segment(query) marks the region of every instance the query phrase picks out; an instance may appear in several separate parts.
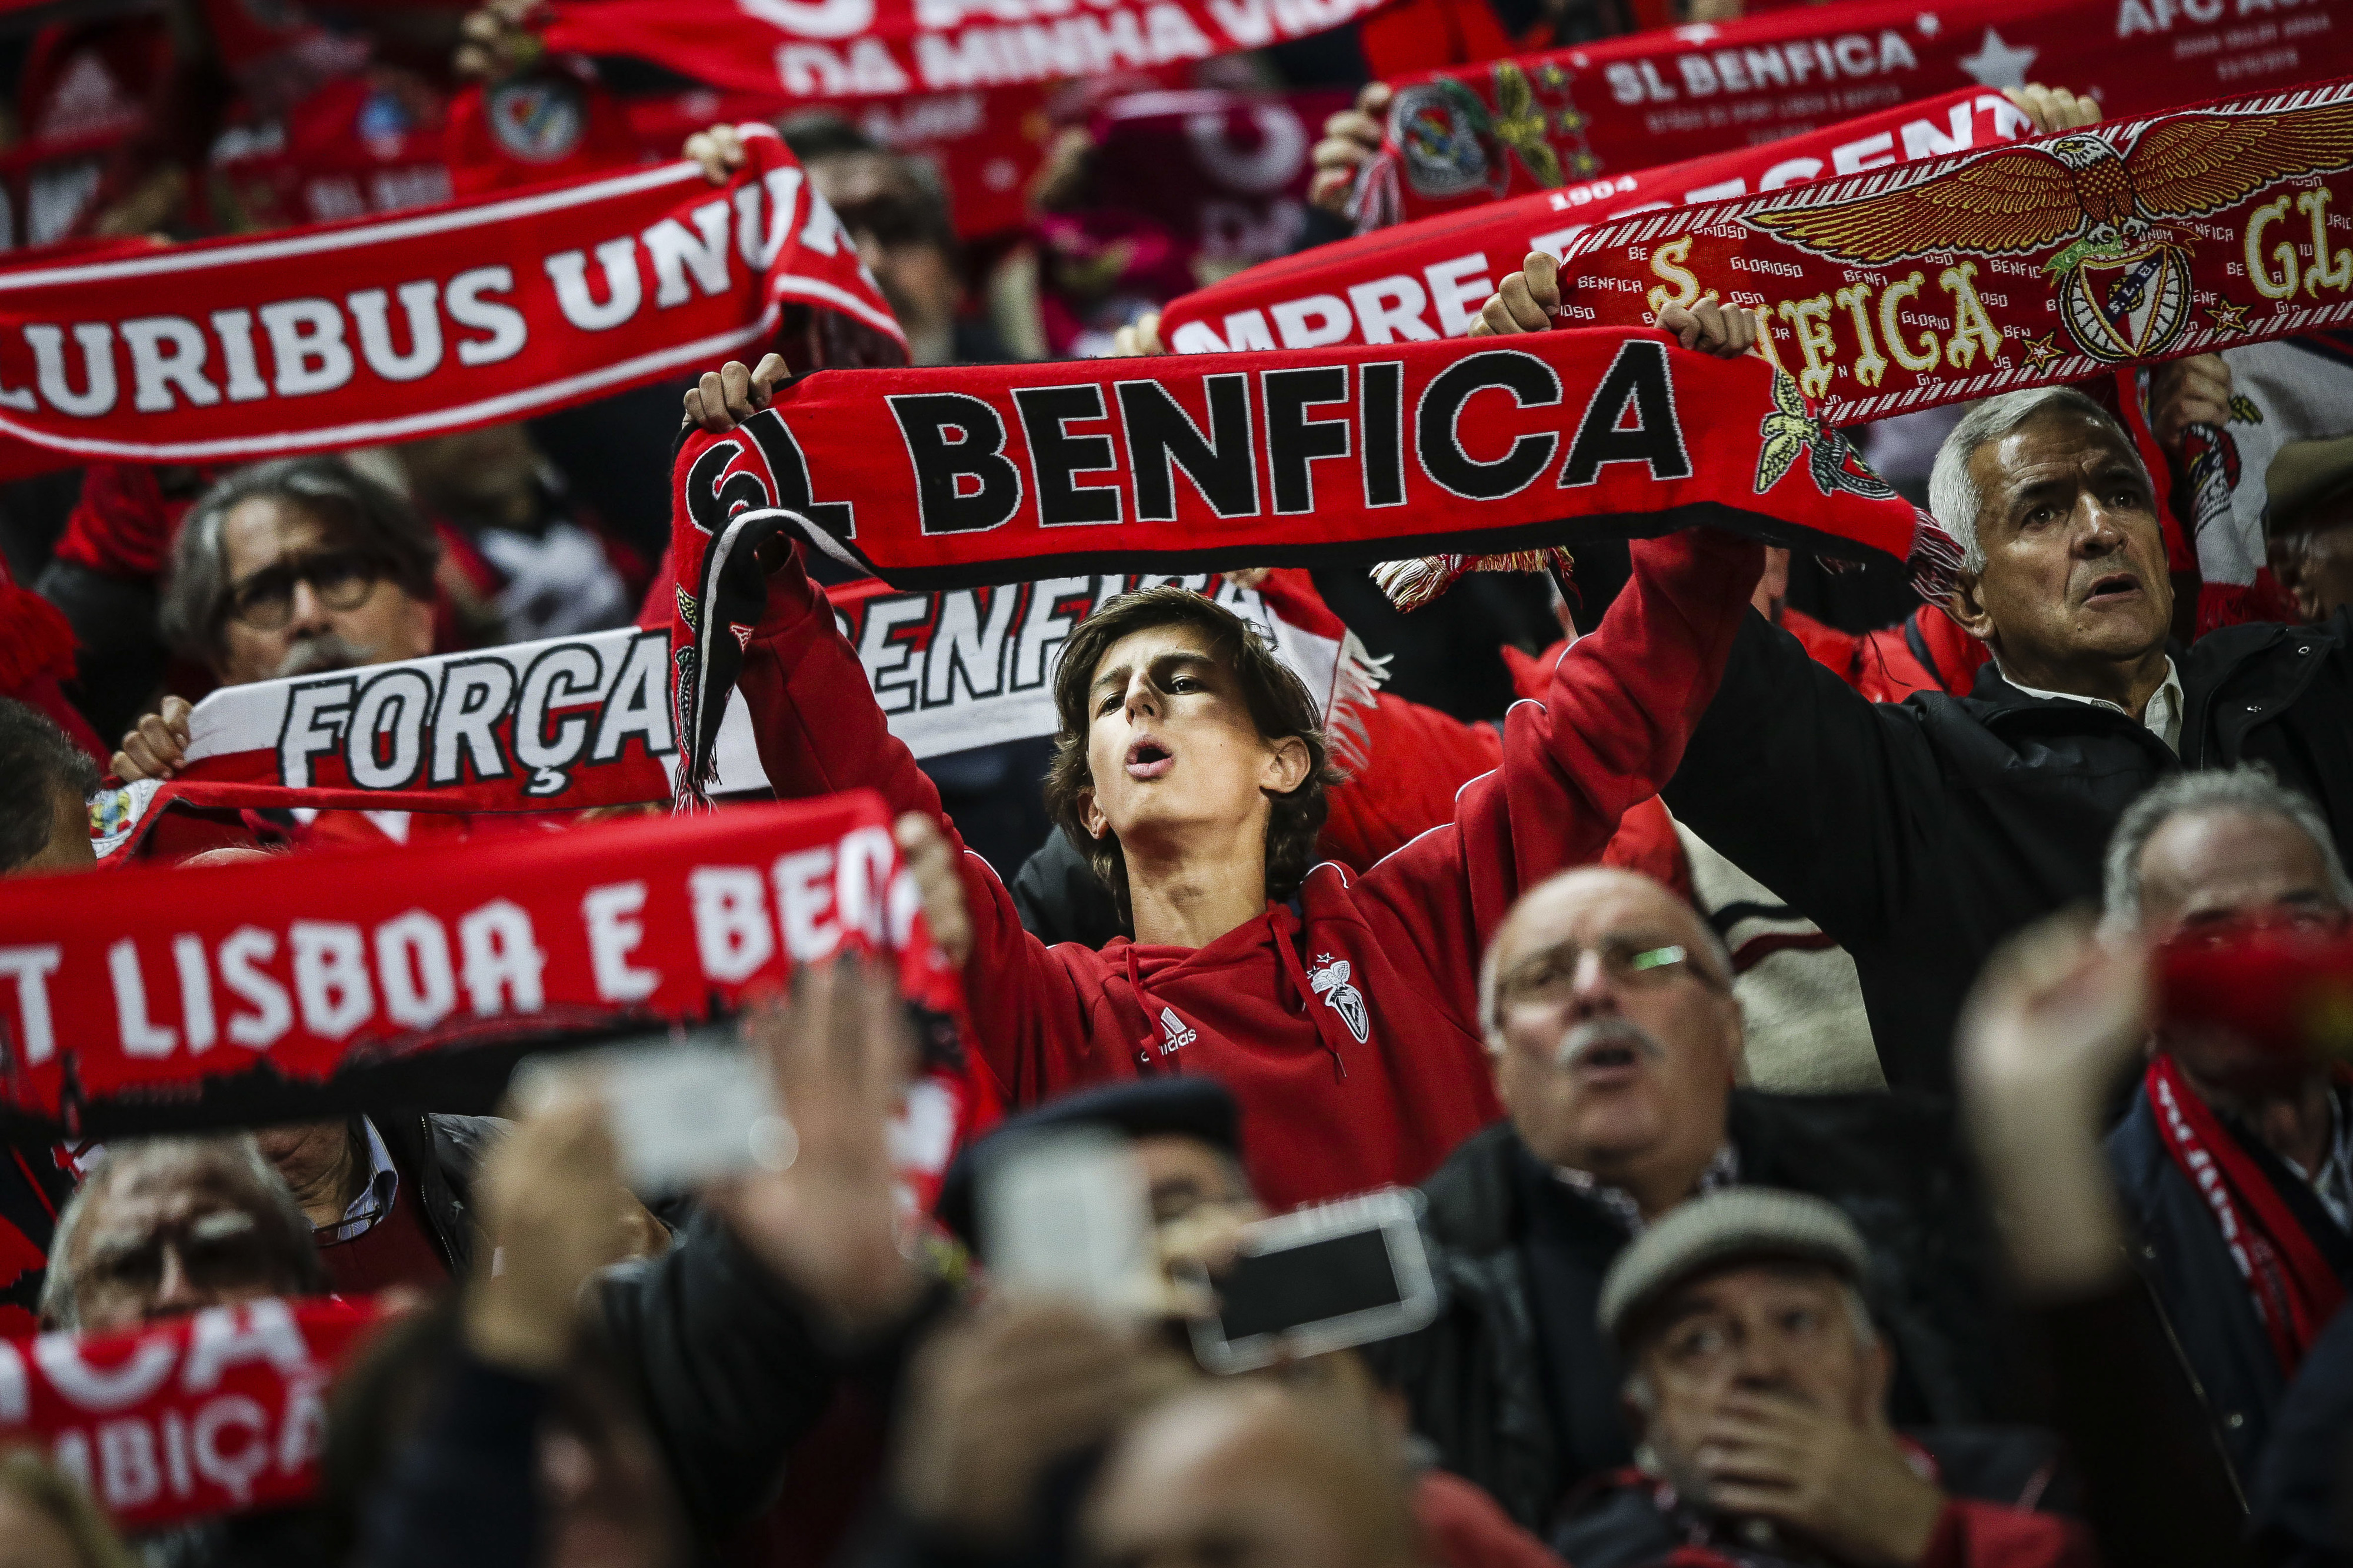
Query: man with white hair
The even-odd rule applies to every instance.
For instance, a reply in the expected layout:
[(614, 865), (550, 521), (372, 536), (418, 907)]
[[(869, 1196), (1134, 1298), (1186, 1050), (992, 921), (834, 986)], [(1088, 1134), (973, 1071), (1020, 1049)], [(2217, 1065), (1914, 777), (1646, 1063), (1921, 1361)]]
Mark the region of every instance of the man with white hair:
[(1604, 1273), (1632, 1240), (1692, 1197), (1730, 1187), (1776, 1187), (1809, 1193), (1848, 1209), (1868, 1239), (1904, 1375), (1896, 1397), (1906, 1419), (1941, 1424), (1981, 1419), (2000, 1377), (1973, 1201), (1954, 1179), (1948, 1125), (1938, 1106), (1908, 1093), (1783, 1096), (1735, 1088), (1744, 1034), (1726, 954), (1704, 918), (1662, 885), (1635, 872), (1588, 866), (1559, 874), (1525, 893), (1504, 921), (1482, 963), (1479, 1016), (1507, 1119), (1469, 1139), (1426, 1185), (1426, 1226), (1445, 1302), (1430, 1328), (1366, 1350), (1409, 1400), (1415, 1429), (1435, 1445), (1443, 1467), (1484, 1487), (1524, 1527), (1542, 1531), (1576, 1483), (1630, 1462), (1616, 1359), (1594, 1316)]
[[(2126, 1213), (2138, 1233), (2134, 1253), (2244, 1488), (2250, 1488), (2286, 1388), (2353, 1278), (2353, 1091), (2326, 1064), (2221, 1032), (2161, 1026), (2139, 1092), (2106, 1145)], [(2253, 767), (2177, 776), (2147, 792), (2125, 812), (2108, 847), (2103, 920), (2112, 931), (2158, 944), (2200, 942), (2262, 928), (2335, 934), (2353, 921), (2353, 889), (2325, 822), (2310, 802)]]
[[(1883, 1068), (1890, 1084), (1950, 1092), (1953, 1027), (1967, 989), (1997, 943), (2039, 917), (2099, 895), (2101, 850), (2126, 806), (2168, 773), (2261, 761), (2317, 805), (2340, 843), (2353, 823), (2353, 652), (2343, 619), (2320, 626), (2238, 626), (2211, 633), (2178, 660), (2166, 644), (2174, 602), (2153, 484), (2132, 438), (2101, 405), (2068, 387), (2010, 392), (1973, 405), (1944, 443), (1930, 479), (1931, 508), (1963, 557), (1945, 609), (1993, 654), (1968, 697), (1922, 692), (1899, 704), (1873, 704), (1811, 659), (1798, 639), (1745, 611), (1723, 676), (1662, 797), (1679, 821), (1836, 940), (1854, 958)], [(1647, 552), (1636, 572), (1683, 588), (1762, 574), (1757, 552), (1703, 531), (1687, 531), (1680, 552)], [(1536, 254), (1484, 313), (1491, 330), (1532, 330), (1560, 302), (1556, 263)], [(1703, 644), (1725, 629), (1714, 624), (1687, 628)], [(1645, 626), (1653, 639), (1679, 628)]]

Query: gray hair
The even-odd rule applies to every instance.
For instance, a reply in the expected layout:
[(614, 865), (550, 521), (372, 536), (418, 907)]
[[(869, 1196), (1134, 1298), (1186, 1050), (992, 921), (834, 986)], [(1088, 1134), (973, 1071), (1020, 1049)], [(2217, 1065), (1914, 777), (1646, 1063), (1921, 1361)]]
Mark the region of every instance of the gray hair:
[[(1841, 1297), (1848, 1313), (1856, 1349), (1867, 1352), (1880, 1342), (1880, 1332), (1862, 1289), (1852, 1281), (1840, 1280)], [(1655, 1415), (1658, 1402), (1656, 1390), (1646, 1371), (1629, 1355), (1629, 1369), (1621, 1385), (1626, 1397), (1646, 1418)], [(1735, 1268), (1742, 1266), (1736, 1260), (1725, 1267)]]
[(1938, 524), (1960, 544), (1963, 571), (1981, 572), (1986, 559), (1978, 537), (1978, 521), (1984, 497), (1969, 472), (1971, 459), (1981, 446), (2004, 437), (2040, 414), (2052, 409), (2084, 415), (2106, 429), (2139, 461), (2138, 447), (2115, 416), (2096, 401), (2070, 386), (2045, 386), (2002, 394), (1973, 403), (1944, 440), (1934, 462), (1928, 485), (1929, 510)]
[(2258, 763), (2230, 769), (2182, 773), (2167, 779), (2142, 794), (2125, 810), (2113, 833), (2105, 854), (2103, 893), (2103, 925), (2114, 933), (2131, 930), (2142, 920), (2142, 863), (2148, 843), (2165, 825), (2179, 816), (2217, 814), (2281, 817), (2309, 837), (2322, 857), (2333, 894), (2340, 907), (2353, 909), (2353, 889), (2327, 819), (2308, 797), (2278, 783), (2268, 768)]
[(361, 472), (340, 456), (311, 456), (274, 460), (248, 467), (220, 480), (194, 504), (174, 542), (158, 608), (165, 641), (185, 657), (208, 663), (219, 654), (229, 586), (223, 528), (227, 518), (238, 505), (259, 497), (282, 500), (318, 517), (343, 541), (378, 560), (391, 580), (413, 599), (430, 600), (441, 549), (433, 529), (401, 494)]
[(74, 1246), (88, 1212), (100, 1194), (118, 1178), (176, 1161), (223, 1167), (249, 1184), (259, 1202), (255, 1218), (283, 1245), (291, 1290), (307, 1294), (325, 1288), (326, 1279), (311, 1227), (288, 1185), (249, 1133), (156, 1136), (109, 1144), (60, 1212), (48, 1251), (48, 1264), (38, 1305), (43, 1321), (62, 1330), (80, 1327)]
[[(1509, 924), (1509, 910), (1506, 919), (1482, 952), (1478, 980), (1477, 1017), (1482, 1035), (1491, 1054), (1502, 1051), (1499, 1001), (1501, 936)], [(1705, 947), (1714, 956), (1728, 988), (1737, 978), (1729, 947), (1703, 910), (1692, 910)], [(1556, 873), (1525, 893), (1513, 904), (1514, 910), (1553, 881), (1597, 868), (1592, 866), (1577, 866)]]

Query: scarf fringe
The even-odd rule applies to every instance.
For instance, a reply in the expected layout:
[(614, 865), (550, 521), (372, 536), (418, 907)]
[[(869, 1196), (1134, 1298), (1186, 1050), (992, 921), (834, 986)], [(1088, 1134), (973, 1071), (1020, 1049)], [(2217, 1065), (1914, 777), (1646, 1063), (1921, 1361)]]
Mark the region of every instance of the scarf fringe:
[(65, 615), (41, 595), (21, 585), (0, 584), (0, 693), (17, 691), (44, 674), (69, 680), (75, 671), (77, 638)]
[(1324, 725), (1330, 760), (1345, 773), (1355, 776), (1370, 764), (1371, 743), (1363, 711), (1374, 704), (1378, 689), (1388, 679), (1388, 664), (1395, 656), (1372, 656), (1352, 630), (1344, 633)]
[(1472, 572), (1518, 572), (1541, 574), (1556, 567), (1566, 574), (1573, 569), (1573, 556), (1568, 551), (1555, 546), (1486, 555), (1440, 554), (1379, 563), (1371, 569), (1371, 578), (1400, 612), (1410, 612), (1432, 602), (1452, 587), (1462, 575)]
[(1912, 588), (1924, 601), (1940, 609), (1946, 609), (1947, 596), (1955, 588), (1964, 558), (1960, 542), (1925, 510), (1915, 510), (1914, 536), (1906, 557)]
[(1398, 225), (1403, 219), (1398, 154), (1385, 149), (1375, 155), (1361, 170), (1345, 208), (1345, 215), (1354, 225), (1354, 233), (1359, 236)]

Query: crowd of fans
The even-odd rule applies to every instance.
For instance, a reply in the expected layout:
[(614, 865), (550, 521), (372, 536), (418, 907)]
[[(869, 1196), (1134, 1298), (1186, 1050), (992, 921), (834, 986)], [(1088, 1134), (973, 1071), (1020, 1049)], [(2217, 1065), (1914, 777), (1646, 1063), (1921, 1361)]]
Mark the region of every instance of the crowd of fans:
[[(2353, 929), (2353, 435), (2296, 444), (2272, 467), (2264, 539), (2279, 617), (2195, 633), (2196, 580), (2170, 568), (2158, 515), (2234, 395), (2227, 354), (2158, 370), (2147, 409), (2164, 472), (2100, 395), (2053, 386), (1888, 423), (1861, 438), (1960, 546), (1952, 595), (1922, 606), (1892, 565), (1848, 575), (1706, 529), (1581, 551), (1567, 580), (1482, 574), (1407, 618), (1355, 571), (1316, 574), (1323, 597), (1389, 671), (1345, 769), (1311, 693), (1228, 608), (1171, 586), (1114, 600), (1072, 632), (1052, 685), (1060, 734), (917, 762), (891, 733), (824, 595), (838, 569), (792, 551), (772, 563), (741, 687), (768, 781), (784, 798), (871, 787), (900, 816), (935, 938), (963, 967), (976, 1051), (1008, 1098), (1008, 1118), (955, 1157), (929, 1217), (908, 1215), (892, 1136), (919, 1051), (889, 980), (843, 958), (743, 1017), (798, 1154), (689, 1195), (630, 1193), (600, 1099), (569, 1089), (512, 1121), (415, 1107), (227, 1133), (14, 1146), (0, 1173), (0, 1330), (108, 1332), (273, 1296), (376, 1297), (397, 1312), (341, 1376), (311, 1505), (213, 1518), (122, 1544), (71, 1478), (29, 1449), (0, 1456), (0, 1563), (676, 1568), (691, 1563), (1285, 1568), (1942, 1568), (2339, 1563), (2353, 1552), (2353, 1079), (2325, 1057), (2164, 1015), (2151, 956), (2266, 934), (2332, 939)], [(628, 624), (666, 596), (671, 442), (747, 418), (786, 371), (779, 356), (471, 435), (220, 469), (96, 464), (0, 488), (0, 574), (61, 612), (77, 653), (0, 699), (0, 876), (105, 875), (92, 842), (127, 786), (185, 766), (195, 703), (213, 689)], [(424, 204), (517, 177), (458, 135), (464, 96), (533, 80), (587, 128), (612, 95), (693, 100), (693, 86), (535, 58), (516, 7), (318, 6), (322, 20), (224, 26), (220, 5), (181, 4), (21, 31), (0, 52), (18, 93), (4, 180), (16, 247), (144, 233), (176, 240)], [(938, 170), (824, 112), (782, 126), (926, 365), (1159, 349), (1153, 310), (1222, 263), (1161, 264), (1077, 115), (1041, 158), (1024, 235), (960, 238)], [(1222, 1376), (1187, 1339), (1257, 1221), (1392, 1183), (1414, 1190), (1437, 1310), (1411, 1331)], [(1137, 1173), (1165, 1294), (1129, 1312), (994, 1281), (978, 1186), (1007, 1148), (1076, 1129), (1113, 1141)], [(248, 812), (199, 864), (454, 832), (427, 814)], [(1373, 83), (1301, 160), (1289, 244), (1334, 238), (1388, 92)], [(1694, 16), (1553, 0), (1482, 21), (1515, 48)], [(1332, 39), (1237, 65), (1212, 81), (1356, 89), (1365, 63)], [(1482, 333), (1546, 327), (1560, 284), (1540, 255), (1485, 305)], [(1710, 300), (1661, 317), (1687, 350), (1742, 354), (1756, 323)], [(744, 153), (691, 105), (661, 122), (717, 182)], [(2090, 121), (2090, 100), (2038, 87), (2019, 97), (2046, 130)], [(301, 139), (334, 134), (375, 150), (373, 182)]]

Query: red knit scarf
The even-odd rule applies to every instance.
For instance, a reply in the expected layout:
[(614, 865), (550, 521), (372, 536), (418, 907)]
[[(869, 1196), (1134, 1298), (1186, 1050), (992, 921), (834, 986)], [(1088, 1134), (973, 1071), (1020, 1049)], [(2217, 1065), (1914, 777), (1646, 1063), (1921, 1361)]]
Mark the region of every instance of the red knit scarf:
[(2223, 1243), (2247, 1284), (2253, 1305), (2283, 1373), (2292, 1374), (2345, 1297), (2344, 1286), (2263, 1169), (2189, 1084), (2170, 1054), (2159, 1054), (2151, 1063), (2143, 1084), (2169, 1156), (2210, 1205)]

